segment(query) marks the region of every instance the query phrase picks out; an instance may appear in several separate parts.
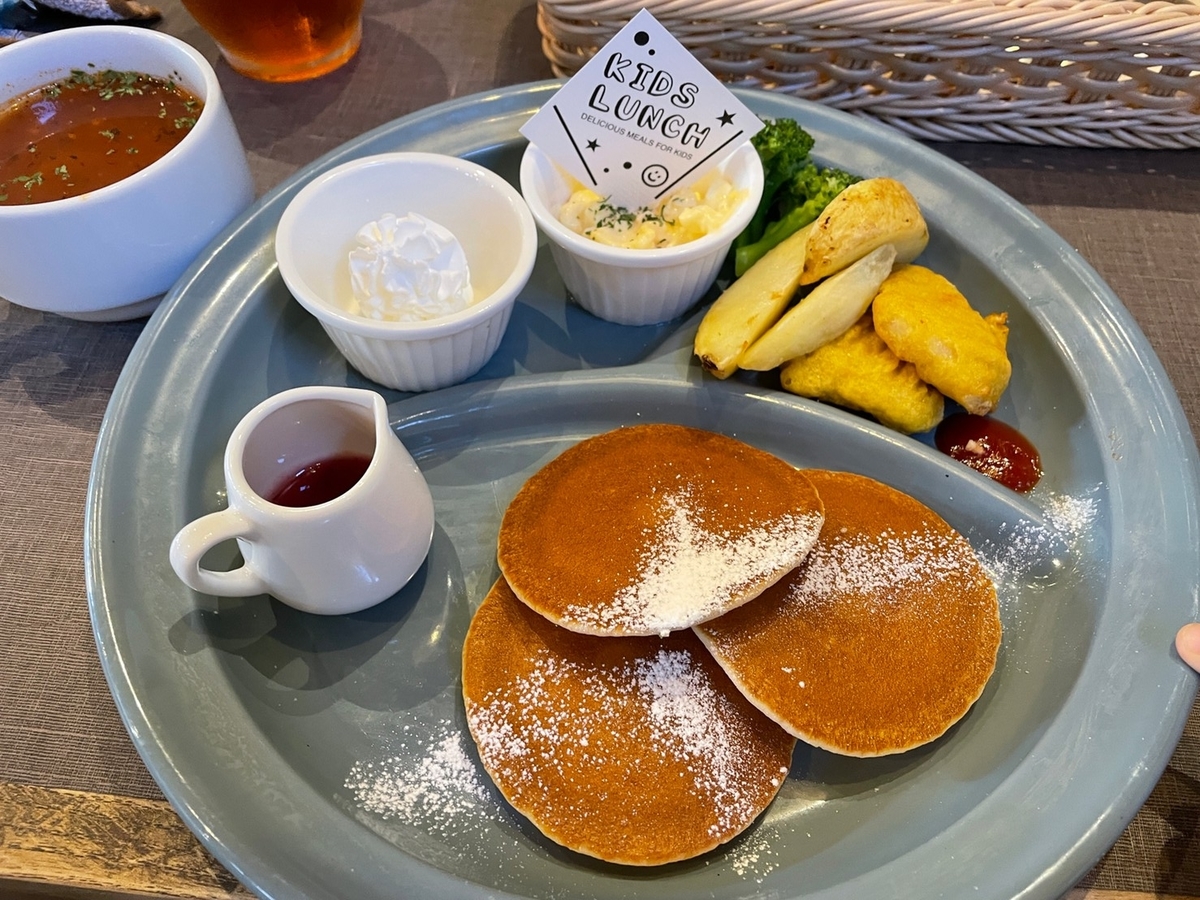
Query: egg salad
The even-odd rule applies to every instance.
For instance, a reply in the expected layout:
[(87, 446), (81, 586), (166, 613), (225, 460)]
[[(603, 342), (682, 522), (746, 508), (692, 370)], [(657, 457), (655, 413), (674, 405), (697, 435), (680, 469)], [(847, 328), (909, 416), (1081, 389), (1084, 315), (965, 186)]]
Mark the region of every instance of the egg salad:
[(631, 210), (615, 205), (586, 187), (579, 185), (559, 211), (559, 221), (572, 230), (602, 244), (631, 249), (654, 249), (684, 244), (706, 235), (724, 223), (746, 197), (747, 191), (737, 189), (722, 172), (712, 171), (693, 184), (669, 195), (656, 206)]

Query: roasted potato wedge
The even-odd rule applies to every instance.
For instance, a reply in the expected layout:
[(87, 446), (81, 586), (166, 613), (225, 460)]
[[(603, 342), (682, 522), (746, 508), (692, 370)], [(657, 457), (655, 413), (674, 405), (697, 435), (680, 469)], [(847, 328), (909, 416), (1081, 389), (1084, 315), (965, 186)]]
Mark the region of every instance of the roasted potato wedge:
[(896, 254), (895, 247), (886, 243), (817, 285), (812, 292), (784, 314), (775, 324), (744, 353), (739, 363), (740, 368), (761, 371), (772, 369), (791, 359), (807, 354), (842, 334), (860, 318), (891, 271)]
[(712, 305), (701, 321), (694, 340), (694, 351), (707, 371), (722, 379), (729, 377), (739, 366), (739, 361), (744, 351), (775, 323), (783, 313), (797, 289), (805, 258), (805, 247), (811, 224), (790, 236), (766, 254), (730, 286)]
[(837, 272), (884, 244), (891, 244), (896, 248), (896, 264), (909, 263), (923, 251), (929, 240), (928, 228), (915, 199), (903, 184), (891, 178), (873, 178), (852, 184), (834, 198), (813, 224), (806, 246), (804, 269), (799, 282), (803, 285), (812, 284)]

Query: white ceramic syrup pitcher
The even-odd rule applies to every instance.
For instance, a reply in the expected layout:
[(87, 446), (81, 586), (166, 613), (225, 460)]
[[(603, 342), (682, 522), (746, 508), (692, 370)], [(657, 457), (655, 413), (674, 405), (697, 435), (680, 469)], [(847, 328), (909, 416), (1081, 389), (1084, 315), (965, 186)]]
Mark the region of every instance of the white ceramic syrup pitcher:
[[(297, 609), (318, 614), (342, 614), (363, 610), (393, 595), (411, 579), (426, 557), (432, 539), (434, 512), (430, 489), (415, 462), (390, 426), (384, 398), (373, 391), (329, 386), (291, 388), (267, 399), (248, 413), (235, 428), (225, 449), (224, 470), (229, 507), (201, 517), (182, 528), (171, 545), (170, 562), (181, 580), (196, 591), (219, 596), (247, 596), (266, 593)], [(235, 538), (245, 562), (228, 572), (204, 568), (200, 561), (211, 548)]]

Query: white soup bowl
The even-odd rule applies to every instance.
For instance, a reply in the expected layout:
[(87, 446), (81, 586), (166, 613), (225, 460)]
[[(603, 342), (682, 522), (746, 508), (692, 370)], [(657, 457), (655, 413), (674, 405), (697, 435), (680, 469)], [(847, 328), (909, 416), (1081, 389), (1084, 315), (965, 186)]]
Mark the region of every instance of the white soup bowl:
[(25, 205), (0, 205), (0, 297), (20, 306), (93, 321), (114, 321), (148, 314), (209, 242), (254, 200), (254, 187), (243, 147), (212, 68), (198, 51), (178, 39), (144, 28), (114, 25), (71, 28), (25, 39), (0, 51), (0, 109), (37, 88), (71, 76), (72, 70), (125, 70), (175, 80), (205, 104), (196, 124), (177, 146), (142, 170), (115, 183), (75, 197)]

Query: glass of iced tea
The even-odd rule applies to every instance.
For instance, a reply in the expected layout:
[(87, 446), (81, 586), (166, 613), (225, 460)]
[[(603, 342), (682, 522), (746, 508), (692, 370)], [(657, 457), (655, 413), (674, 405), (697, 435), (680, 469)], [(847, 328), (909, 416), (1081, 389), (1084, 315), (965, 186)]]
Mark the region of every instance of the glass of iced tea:
[(183, 5), (216, 42), (222, 54), (233, 68), (243, 74), (260, 80), (280, 82), (305, 80), (325, 74), (344, 64), (356, 53), (361, 41), (363, 0), (183, 0)]

